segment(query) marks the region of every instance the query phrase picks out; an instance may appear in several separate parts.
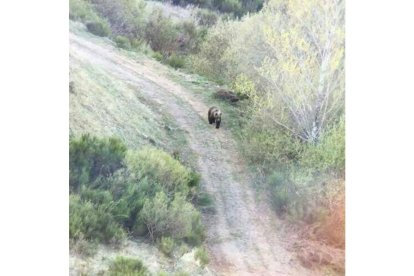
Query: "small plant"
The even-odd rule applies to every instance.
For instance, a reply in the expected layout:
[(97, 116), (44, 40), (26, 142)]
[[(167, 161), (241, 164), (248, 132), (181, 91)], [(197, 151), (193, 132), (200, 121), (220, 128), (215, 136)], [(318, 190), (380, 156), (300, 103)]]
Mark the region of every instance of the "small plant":
[(152, 57), (158, 61), (161, 62), (163, 59), (163, 55), (159, 52), (157, 51), (153, 53)]
[(109, 26), (108, 25), (103, 23), (104, 22), (93, 21), (91, 22), (87, 22), (86, 24), (87, 30), (93, 34), (101, 37), (105, 37), (109, 36), (110, 32)]
[(131, 44), (129, 39), (127, 37), (123, 36), (116, 36), (114, 40), (115, 40), (115, 42), (119, 48), (122, 48), (128, 50), (131, 48)]
[(70, 249), (77, 253), (78, 254), (88, 257), (95, 255), (97, 250), (97, 245), (96, 243), (85, 240), (81, 235), (80, 238), (77, 240), (70, 240)]
[(175, 54), (173, 54), (168, 58), (167, 62), (170, 66), (176, 69), (181, 68), (183, 68), (185, 64), (185, 62), (184, 58)]
[(148, 271), (148, 270), (139, 259), (130, 258), (121, 256), (117, 256), (112, 262), (109, 267), (108, 273), (112, 276), (121, 276), (125, 275), (138, 276), (145, 276), (150, 275)]
[(196, 250), (195, 257), (200, 263), (202, 267), (206, 266), (209, 262), (209, 258), (208, 253), (204, 247), (200, 247), (200, 248)]
[(170, 256), (171, 256), (175, 247), (175, 244), (174, 239), (173, 239), (169, 237), (162, 237), (159, 241), (158, 246), (159, 248), (165, 255)]
[(210, 194), (206, 193), (200, 193), (196, 199), (196, 203), (199, 209), (200, 209), (204, 212), (215, 212), (214, 201)]

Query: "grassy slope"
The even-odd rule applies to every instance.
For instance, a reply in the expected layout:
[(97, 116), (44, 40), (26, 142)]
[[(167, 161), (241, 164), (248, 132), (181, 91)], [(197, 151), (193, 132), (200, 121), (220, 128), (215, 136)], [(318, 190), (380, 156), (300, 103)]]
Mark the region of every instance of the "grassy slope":
[[(128, 147), (135, 148), (150, 144), (160, 147), (170, 152), (186, 146), (184, 134), (180, 131), (171, 117), (158, 111), (160, 106), (148, 101), (128, 85), (116, 79), (108, 73), (93, 66), (87, 62), (80, 60), (71, 54), (70, 61), (70, 79), (73, 83), (74, 91), (70, 95), (70, 135), (79, 135), (86, 132), (99, 136), (117, 136), (123, 140)], [(106, 39), (97, 38), (88, 33), (77, 23), (71, 22), (71, 31), (94, 40), (99, 43), (107, 42)], [(136, 58), (144, 58), (138, 54), (129, 54)]]
[[(113, 77), (106, 72), (86, 62), (80, 60), (71, 54), (70, 69), (70, 79), (73, 83), (75, 93), (70, 93), (70, 135), (79, 135), (85, 133), (92, 133), (98, 136), (119, 136), (128, 147), (135, 148), (145, 145), (153, 145), (162, 148), (168, 152), (178, 151), (182, 153), (183, 161), (190, 166), (194, 157), (187, 149), (187, 143), (184, 133), (177, 125), (172, 117), (165, 113), (159, 112), (160, 106), (153, 102), (147, 100), (131, 87)], [(219, 86), (203, 77), (195, 74), (190, 74), (159, 64), (159, 69), (166, 72), (170, 79), (187, 88), (199, 97), (210, 106), (214, 105), (220, 107), (223, 111), (223, 120), (222, 125), (236, 133), (240, 123), (238, 111), (234, 106), (213, 97)], [(99, 38), (87, 32), (82, 24), (70, 21), (70, 31), (87, 38), (97, 44), (108, 43), (116, 45), (107, 38)], [(144, 54), (117, 49), (127, 57), (138, 62), (150, 58)]]

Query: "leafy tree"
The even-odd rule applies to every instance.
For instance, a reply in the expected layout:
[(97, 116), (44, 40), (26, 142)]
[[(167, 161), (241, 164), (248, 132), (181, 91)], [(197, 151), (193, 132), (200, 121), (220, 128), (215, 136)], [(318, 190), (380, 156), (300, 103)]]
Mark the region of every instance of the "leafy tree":
[(312, 0), (304, 2), (296, 0), (290, 1), (271, 1), (263, 13), (264, 20), (268, 23), (263, 30), (266, 44), (271, 51), (270, 55), (266, 57), (259, 71), (267, 84), (263, 95), (267, 100), (263, 106), (263, 112), (273, 111), (270, 118), (273, 122), (304, 141), (313, 143), (319, 140), (320, 135), (328, 124), (334, 121), (343, 110), (344, 82), (344, 4), (343, 0), (326, 1)]

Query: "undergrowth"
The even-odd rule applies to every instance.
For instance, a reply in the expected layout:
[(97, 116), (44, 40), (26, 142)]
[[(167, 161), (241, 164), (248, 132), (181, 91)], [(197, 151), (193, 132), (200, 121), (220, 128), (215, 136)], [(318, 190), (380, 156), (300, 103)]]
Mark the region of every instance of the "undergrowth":
[(192, 205), (192, 199), (197, 196), (199, 189), (199, 176), (164, 151), (154, 148), (147, 147), (136, 150), (128, 150), (118, 138), (99, 138), (83, 134), (80, 138), (70, 138), (70, 170), (71, 180), (69, 236), (73, 244), (78, 244), (82, 241), (112, 244), (121, 244), (127, 236), (145, 236), (154, 241), (159, 241), (162, 249), (166, 254), (170, 254), (175, 242), (193, 245), (200, 245), (204, 239), (204, 231), (201, 221), (199, 211)]

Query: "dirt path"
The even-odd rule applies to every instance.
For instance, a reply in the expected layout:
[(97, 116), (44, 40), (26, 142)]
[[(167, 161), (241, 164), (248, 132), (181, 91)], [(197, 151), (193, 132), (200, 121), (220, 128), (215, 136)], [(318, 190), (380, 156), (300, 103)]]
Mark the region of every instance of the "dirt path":
[(91, 63), (131, 86), (148, 99), (157, 103), (162, 107), (160, 112), (169, 112), (175, 116), (177, 123), (187, 134), (187, 138), (192, 151), (198, 156), (198, 168), (202, 176), (202, 187), (214, 197), (216, 210), (215, 214), (204, 215), (204, 221), (207, 228), (207, 244), (210, 252), (211, 260), (209, 267), (218, 275), (314, 275), (315, 273), (300, 266), (293, 253), (286, 250), (282, 239), (278, 233), (278, 221), (268, 206), (256, 198), (254, 191), (250, 186), (251, 178), (242, 159), (237, 152), (235, 143), (230, 134), (225, 128), (225, 124), (218, 130), (208, 124), (206, 118), (208, 107), (189, 91), (165, 77), (167, 70), (150, 59), (135, 62), (121, 54), (118, 50), (109, 44), (95, 43), (71, 32), (70, 37), (70, 53), (71, 59), (77, 59)]

